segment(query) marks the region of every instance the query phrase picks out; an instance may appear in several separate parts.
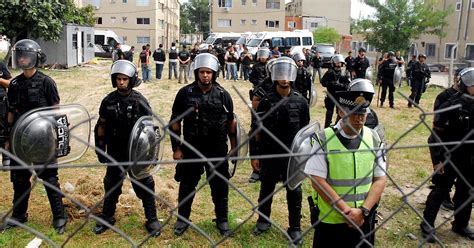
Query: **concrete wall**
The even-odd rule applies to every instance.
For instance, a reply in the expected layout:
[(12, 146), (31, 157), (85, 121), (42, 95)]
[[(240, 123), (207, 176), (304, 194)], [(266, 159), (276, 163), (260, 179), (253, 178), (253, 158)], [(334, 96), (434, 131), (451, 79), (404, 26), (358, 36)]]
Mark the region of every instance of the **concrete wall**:
[[(256, 0), (255, 5), (252, 0), (226, 0), (232, 2), (231, 7), (218, 7), (219, 0), (209, 0), (212, 2), (211, 6), (211, 32), (236, 32), (241, 33), (246, 32), (275, 31), (281, 31), (285, 30), (285, 0), (278, 0), (280, 5), (278, 9), (267, 9), (266, 2), (272, 0)], [(219, 27), (218, 25), (219, 19), (224, 20), (231, 20), (230, 27)], [(266, 27), (266, 21), (278, 21), (278, 27)]]

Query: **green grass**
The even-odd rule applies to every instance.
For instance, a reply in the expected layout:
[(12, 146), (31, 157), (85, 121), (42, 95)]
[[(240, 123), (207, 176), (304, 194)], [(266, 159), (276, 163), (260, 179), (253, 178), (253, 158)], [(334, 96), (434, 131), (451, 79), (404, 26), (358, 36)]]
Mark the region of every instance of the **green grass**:
[[(385, 128), (388, 145), (392, 144), (403, 134), (407, 133), (399, 142), (394, 150), (388, 151), (389, 174), (405, 193), (410, 193), (431, 174), (432, 167), (427, 148), (401, 149), (407, 146), (425, 144), (430, 131), (426, 127), (420, 126), (409, 132), (410, 128), (419, 123), (420, 110), (406, 108), (406, 100), (396, 93), (395, 98), (396, 109), (378, 108), (374, 97), (373, 106)], [(112, 89), (109, 77), (110, 61), (101, 60), (96, 64), (65, 70), (42, 70), (56, 81), (60, 94), (62, 104), (77, 103), (84, 105), (91, 115), (96, 117), (91, 122), (95, 125), (100, 101)], [(394, 217), (383, 223), (379, 223), (382, 227), (377, 233), (377, 246), (386, 247), (412, 247), (417, 245), (421, 236), (418, 230), (420, 220), (410, 208), (405, 207), (399, 212), (395, 212), (402, 203), (402, 195), (390, 180), (380, 203), (379, 211), (386, 218), (395, 213)], [(261, 236), (255, 237), (252, 233), (257, 216), (251, 211), (252, 205), (233, 189), (229, 194), (229, 218), (231, 228), (236, 228), (241, 221), (246, 221), (235, 233), (233, 237), (221, 243), (225, 247), (283, 247), (288, 246), (286, 239), (276, 227), (272, 227), (271, 231)], [(58, 244), (63, 243), (68, 235), (85, 222), (86, 218), (79, 208), (67, 200), (67, 211), (70, 216), (66, 235), (56, 235), (51, 227), (51, 216), (49, 204), (43, 187), (40, 183), (32, 192), (29, 211), (30, 215), (28, 225), (45, 234)], [(71, 196), (89, 207), (101, 200), (103, 193), (102, 181), (105, 173), (105, 166), (91, 168), (60, 169), (60, 181), (62, 186), (66, 182), (72, 183), (77, 189)], [(126, 180), (116, 213), (117, 222), (115, 226), (131, 237), (135, 242), (140, 243), (147, 235), (143, 225), (145, 221), (140, 200), (129, 193), (131, 186)], [(144, 247), (197, 247), (210, 246), (210, 242), (196, 231), (191, 229), (179, 238), (173, 234), (173, 227), (176, 217), (171, 216), (170, 209), (161, 204), (157, 215), (164, 221), (171, 220), (164, 226), (162, 236), (146, 241)], [(141, 85), (137, 89), (148, 98), (153, 109), (163, 120), (168, 121), (171, 113), (171, 106), (177, 91), (182, 85), (177, 84), (177, 80), (167, 80), (168, 70), (165, 66), (163, 80)], [(206, 232), (215, 242), (221, 238), (212, 221), (215, 217), (209, 185), (205, 185), (196, 195), (191, 216), (193, 223)], [(101, 235), (94, 235), (91, 230), (95, 224), (92, 220), (68, 242), (67, 247), (129, 247), (128, 243), (116, 233), (109, 231)], [(174, 207), (177, 203), (178, 183), (174, 181), (174, 164), (163, 164), (159, 173), (154, 176), (157, 194)], [(250, 125), (250, 116), (246, 104), (238, 96), (232, 85), (247, 99), (250, 83), (223, 81), (220, 77), (218, 82), (230, 92), (233, 98), (236, 112), (245, 127)], [(249, 198), (254, 205), (258, 202), (259, 184), (250, 184), (246, 182), (251, 172), (248, 160), (237, 171), (231, 182)], [(274, 195), (271, 218), (285, 231), (288, 225), (288, 215), (286, 203), (286, 193), (284, 189)], [(0, 247), (23, 247), (35, 236), (24, 230), (17, 229), (8, 231), (0, 235)], [(0, 204), (0, 212), (5, 212), (11, 207), (12, 191), (8, 173), (0, 171), (0, 180), (7, 183), (0, 184), (0, 194), (3, 204)], [(453, 235), (449, 230), (450, 225), (445, 225), (440, 228), (440, 234), (449, 246), (473, 246), (465, 240)], [(311, 111), (311, 120), (323, 123), (325, 112), (323, 103), (324, 89), (318, 84), (318, 103)], [(426, 185), (408, 197), (408, 202), (421, 212), (428, 190)], [(302, 226), (305, 230), (309, 228), (309, 211), (306, 198), (311, 192), (311, 186), (308, 180), (303, 185), (303, 213)], [(441, 90), (437, 88), (429, 88), (422, 98), (421, 105), (430, 111), (435, 97)], [(97, 162), (94, 151), (88, 150), (82, 158), (74, 163), (78, 166)], [(164, 160), (172, 160), (169, 138), (165, 138)], [(313, 233), (311, 230), (305, 238), (304, 247), (311, 247)], [(410, 233), (416, 235), (419, 239), (414, 241), (406, 236)], [(409, 96), (409, 88), (405, 86), (399, 90)], [(432, 116), (428, 116), (426, 122), (431, 126)], [(13, 75), (18, 75), (19, 70), (12, 70)], [(203, 177), (200, 184), (205, 182)]]

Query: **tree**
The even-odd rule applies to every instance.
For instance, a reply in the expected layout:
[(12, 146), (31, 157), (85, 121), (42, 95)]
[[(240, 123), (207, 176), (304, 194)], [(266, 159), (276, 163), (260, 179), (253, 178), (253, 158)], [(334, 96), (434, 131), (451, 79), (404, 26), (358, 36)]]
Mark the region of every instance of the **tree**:
[(339, 34), (335, 28), (329, 27), (322, 27), (313, 31), (313, 35), (315, 43), (328, 43), (332, 44), (339, 41), (341, 39), (341, 35)]
[(417, 39), (422, 34), (428, 34), (444, 36), (443, 28), (447, 23), (445, 19), (452, 10), (436, 10), (432, 7), (438, 4), (438, 0), (386, 0), (382, 3), (377, 0), (368, 0), (364, 2), (376, 10), (376, 13), (371, 17), (357, 21), (354, 27), (354, 31), (362, 34), (367, 42), (381, 50), (386, 51), (405, 51), (409, 49), (412, 40)]
[(181, 16), (180, 25), (184, 24), (184, 26), (181, 26), (181, 33), (187, 33), (200, 32), (205, 33), (209, 31), (209, 17), (210, 13), (209, 0), (191, 0), (187, 3), (183, 4), (181, 12)]
[[(81, 25), (88, 25), (93, 26), (95, 22), (93, 7), (91, 6), (81, 8), (77, 8), (74, 4), (72, 0), (51, 0), (49, 1), (0, 1), (0, 15), (2, 18), (2, 22), (0, 22), (0, 34), (5, 35), (9, 38), (12, 45), (19, 39), (28, 37), (41, 38), (45, 40), (51, 40), (58, 41), (63, 30), (63, 24), (70, 23)], [(9, 60), (11, 53), (11, 47), (4, 59), (5, 63)]]

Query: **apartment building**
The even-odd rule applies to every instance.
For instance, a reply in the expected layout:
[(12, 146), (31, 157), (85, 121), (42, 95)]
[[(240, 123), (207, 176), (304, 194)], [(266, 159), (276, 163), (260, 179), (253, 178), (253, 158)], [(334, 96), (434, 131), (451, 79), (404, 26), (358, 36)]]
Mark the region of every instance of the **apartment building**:
[(457, 47), (454, 51), (454, 62), (459, 65), (463, 64), (465, 66), (474, 66), (474, 0), (442, 0), (434, 7), (438, 9), (448, 9), (450, 8), (454, 10), (446, 19), (448, 24), (442, 29), (446, 34), (445, 38), (432, 35), (423, 35), (412, 43), (409, 53), (412, 54), (417, 54), (422, 53), (426, 54), (428, 63), (435, 63), (448, 64), (451, 57), (452, 48), (457, 44)]
[(285, 30), (306, 29), (313, 31), (319, 27), (333, 27), (342, 35), (350, 35), (350, 28), (351, 0), (293, 0), (285, 5), (285, 14), (286, 18), (285, 23)]
[(96, 21), (95, 28), (103, 30), (108, 29), (113, 31), (124, 40), (124, 43), (135, 46), (139, 52), (142, 45), (150, 44), (154, 50), (159, 44), (163, 44), (165, 48), (170, 47), (171, 43), (179, 40), (179, 17), (181, 4), (179, 0), (82, 0), (81, 6), (92, 5), (96, 8), (95, 15)]
[(211, 9), (210, 12), (210, 26), (211, 32), (244, 32), (275, 31), (284, 31), (285, 13), (285, 0), (210, 0)]

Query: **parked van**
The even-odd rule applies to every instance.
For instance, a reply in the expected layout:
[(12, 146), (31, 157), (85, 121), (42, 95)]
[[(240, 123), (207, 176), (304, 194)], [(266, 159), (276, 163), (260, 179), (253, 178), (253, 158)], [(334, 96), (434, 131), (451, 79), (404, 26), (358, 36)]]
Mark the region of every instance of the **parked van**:
[(211, 45), (215, 46), (220, 43), (223, 47), (226, 47), (228, 43), (236, 43), (239, 39), (241, 37), (242, 33), (236, 33), (230, 32), (232, 33), (211, 33), (207, 38), (204, 43), (200, 45), (199, 49), (204, 50), (202, 49), (207, 49), (209, 45)]
[(253, 34), (251, 33), (253, 32), (246, 32), (242, 34), (240, 38), (236, 41), (236, 44), (239, 45), (243, 44), (243, 45), (248, 43), (248, 42), (251, 38)]
[(96, 30), (94, 31), (95, 41), (95, 56), (100, 57), (106, 57), (110, 58), (115, 47), (117, 43), (121, 43), (121, 49), (124, 53), (125, 52), (129, 51), (131, 47), (127, 45), (123, 44), (124, 43), (122, 39), (114, 32), (110, 30)]
[(287, 49), (290, 49), (291, 55), (302, 51), (302, 48), (310, 49), (313, 44), (313, 34), (308, 30), (296, 30), (294, 31), (265, 32), (254, 33), (249, 42), (248, 40), (247, 46), (252, 54), (256, 54), (258, 48), (266, 46), (271, 47), (278, 46), (281, 53), (282, 52)]

